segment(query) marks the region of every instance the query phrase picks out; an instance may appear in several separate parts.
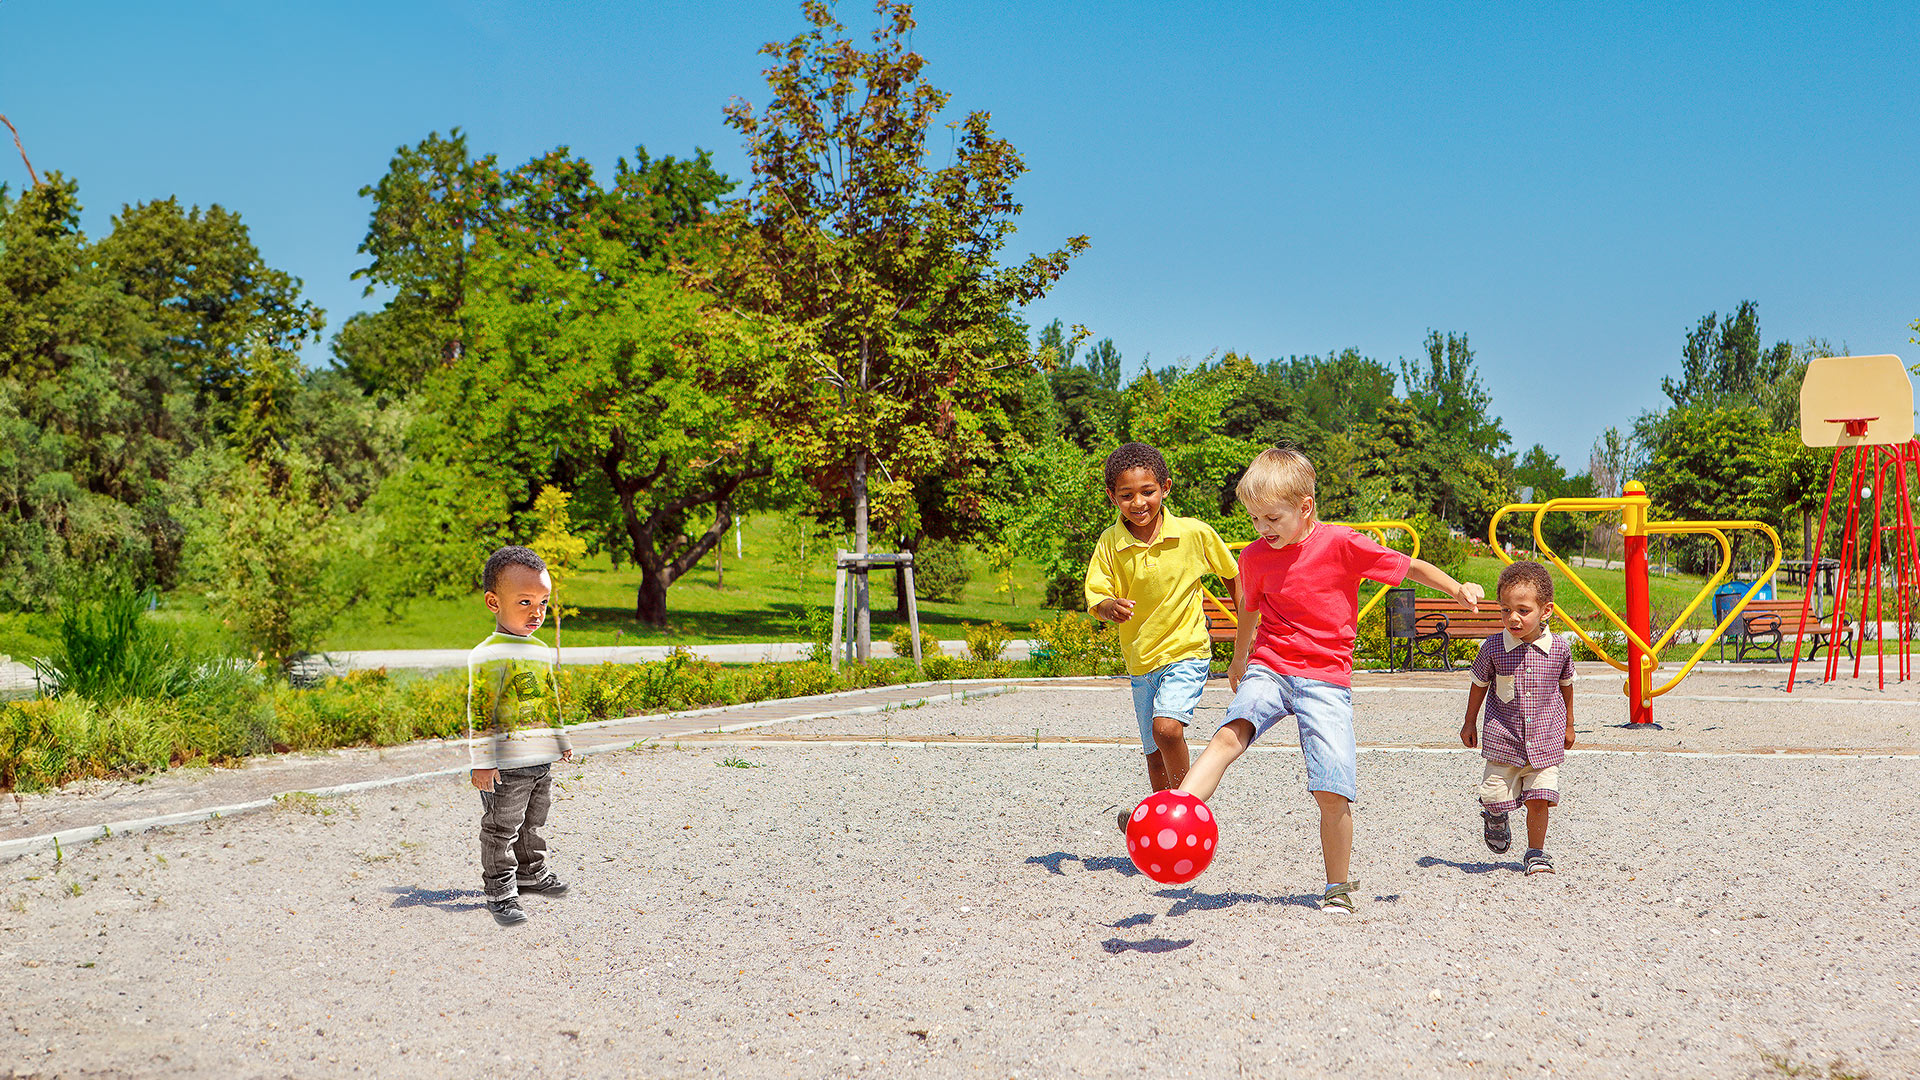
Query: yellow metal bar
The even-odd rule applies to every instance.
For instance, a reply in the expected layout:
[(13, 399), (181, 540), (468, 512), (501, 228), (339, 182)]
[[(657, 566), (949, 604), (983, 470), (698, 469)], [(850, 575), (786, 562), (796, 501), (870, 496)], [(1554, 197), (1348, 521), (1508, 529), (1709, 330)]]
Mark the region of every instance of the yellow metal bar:
[[(1565, 612), (1561, 605), (1555, 605), (1554, 617), (1568, 626), (1589, 648), (1600, 659), (1622, 672), (1629, 670), (1627, 665), (1614, 659), (1585, 629), (1579, 622)], [(1499, 521), (1510, 512), (1523, 511), (1542, 511), (1544, 503), (1509, 504), (1496, 512), (1490, 521), (1488, 535), (1490, 545), (1498, 558), (1510, 566), (1514, 560), (1508, 557), (1497, 535)], [(1615, 509), (1619, 507), (1609, 506), (1604, 509)]]
[[(1324, 522), (1320, 524), (1344, 526), (1373, 534), (1382, 545), (1386, 547), (1386, 534), (1389, 530), (1398, 529), (1406, 532), (1411, 539), (1412, 549), (1410, 557), (1419, 558), (1420, 542), (1418, 532), (1406, 521), (1382, 519), (1373, 521), (1352, 523), (1344, 522)], [(1229, 604), (1214, 595), (1202, 585), (1203, 603), (1210, 602), (1229, 615), (1237, 630), (1238, 622), (1237, 597), (1235, 603)], [(1359, 610), (1356, 621), (1363, 620), (1372, 609), (1380, 603), (1390, 586), (1383, 585)], [(1228, 548), (1237, 552), (1243, 550), (1255, 541), (1229, 542)]]
[(1665, 524), (1697, 526), (1703, 531), (1716, 531), (1720, 529), (1740, 529), (1762, 531), (1767, 535), (1774, 549), (1774, 556), (1766, 571), (1757, 577), (1752, 585), (1673, 678), (1652, 692), (1653, 696), (1660, 696), (1677, 685), (1704, 656), (1706, 652), (1740, 614), (1745, 607), (1775, 574), (1782, 559), (1781, 543), (1774, 529), (1762, 522), (1750, 521), (1712, 521), (1708, 522), (1678, 522)]
[[(1545, 542), (1541, 528), (1546, 513), (1555, 510), (1628, 509), (1628, 504), (1637, 503), (1644, 507), (1648, 501), (1645, 495), (1615, 499), (1555, 499), (1539, 505), (1534, 515), (1533, 532), (1537, 550), (1548, 557), (1597, 608), (1610, 621), (1633, 643), (1639, 645), (1643, 653), (1651, 657), (1654, 650), (1611, 607), (1598, 597), (1574, 571)], [(1615, 662), (1596, 646), (1596, 651), (1618, 669), (1632, 674), (1628, 666)], [(1581, 637), (1591, 646), (1596, 644), (1582, 632)]]

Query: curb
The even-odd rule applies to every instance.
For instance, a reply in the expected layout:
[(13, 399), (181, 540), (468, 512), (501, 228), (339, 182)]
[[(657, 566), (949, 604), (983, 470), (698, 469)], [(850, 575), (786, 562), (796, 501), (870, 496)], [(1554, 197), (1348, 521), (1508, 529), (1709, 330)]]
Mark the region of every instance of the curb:
[[(465, 765), (312, 789), (294, 789), (251, 801), (72, 828), (0, 842), (0, 863), (42, 850), (73, 847), (115, 836), (239, 815), (273, 807), (287, 795), (300, 793), (321, 797), (330, 797), (469, 772)], [(936, 701), (964, 701), (1010, 693), (1017, 682), (1050, 680), (964, 680), (976, 687), (878, 705), (841, 709), (728, 725), (705, 726), (636, 739), (629, 743), (586, 748), (576, 751), (576, 760), (600, 754), (623, 751), (685, 735), (741, 731), (778, 724), (845, 715), (869, 714), (926, 704)], [(668, 719), (720, 713), (782, 701), (814, 701), (907, 688), (960, 685), (956, 683), (899, 684), (804, 698), (785, 699), (654, 716), (641, 716), (569, 726), (569, 732), (652, 719)], [(450, 745), (449, 740), (434, 740), (441, 745)]]

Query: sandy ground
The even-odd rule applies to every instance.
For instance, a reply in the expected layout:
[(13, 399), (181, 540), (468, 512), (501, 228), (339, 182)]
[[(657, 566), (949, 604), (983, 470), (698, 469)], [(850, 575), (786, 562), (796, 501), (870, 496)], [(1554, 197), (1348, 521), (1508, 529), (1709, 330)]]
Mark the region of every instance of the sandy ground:
[[(1023, 690), (997, 699), (777, 727), (730, 741), (609, 754), (565, 769), (550, 831), (571, 896), (527, 899), (528, 924), (498, 929), (480, 904), (474, 849), (478, 798), (454, 779), (434, 780), (66, 850), (0, 864), (0, 1067), (20, 1076), (1307, 1076), (1776, 1076), (1765, 1055), (1822, 1065), (1839, 1056), (1881, 1078), (1920, 1075), (1920, 758), (1742, 752), (1747, 747), (1919, 749), (1920, 691), (1814, 687), (1789, 699), (1758, 676), (1715, 676), (1662, 703), (1660, 732), (1619, 731), (1625, 708), (1595, 679), (1581, 739), (1652, 752), (1575, 754), (1549, 842), (1560, 873), (1530, 878), (1480, 844), (1472, 753), (1420, 751), (1458, 731), (1458, 694), (1383, 688), (1358, 695), (1362, 742), (1401, 744), (1362, 754), (1355, 869), (1365, 899), (1357, 917), (1315, 910), (1322, 875), (1297, 752), (1256, 753), (1237, 765), (1213, 803), (1223, 823), (1220, 856), (1190, 887), (1161, 887), (1132, 870), (1107, 807), (1144, 793), (1138, 749), (1117, 741), (1128, 729), (1124, 690)], [(1033, 735), (1040, 745), (924, 746), (947, 735)], [(846, 745), (777, 739), (785, 734), (886, 738)]]

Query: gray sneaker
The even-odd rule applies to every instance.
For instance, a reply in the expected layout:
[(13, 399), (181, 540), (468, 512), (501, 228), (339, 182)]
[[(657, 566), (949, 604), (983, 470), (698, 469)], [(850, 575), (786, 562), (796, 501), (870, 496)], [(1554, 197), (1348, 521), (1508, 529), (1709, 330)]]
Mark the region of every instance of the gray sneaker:
[(498, 901), (487, 900), (487, 906), (498, 924), (502, 926), (510, 926), (525, 922), (528, 917), (521, 906), (517, 896)]
[(556, 897), (565, 894), (568, 890), (569, 886), (552, 873), (548, 873), (544, 878), (531, 884), (523, 883), (517, 886), (518, 892), (522, 894), (530, 893)]

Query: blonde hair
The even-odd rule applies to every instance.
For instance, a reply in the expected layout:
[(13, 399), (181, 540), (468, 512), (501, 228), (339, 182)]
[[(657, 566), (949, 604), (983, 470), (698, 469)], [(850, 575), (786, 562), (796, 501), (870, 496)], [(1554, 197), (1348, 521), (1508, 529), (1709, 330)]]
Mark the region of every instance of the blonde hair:
[(1267, 506), (1282, 502), (1300, 504), (1315, 494), (1316, 475), (1313, 465), (1300, 450), (1289, 447), (1275, 447), (1262, 451), (1252, 460), (1239, 481), (1236, 490), (1237, 499), (1246, 507)]

